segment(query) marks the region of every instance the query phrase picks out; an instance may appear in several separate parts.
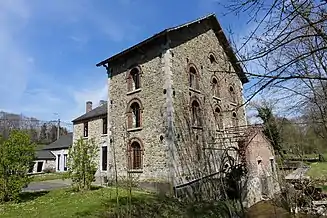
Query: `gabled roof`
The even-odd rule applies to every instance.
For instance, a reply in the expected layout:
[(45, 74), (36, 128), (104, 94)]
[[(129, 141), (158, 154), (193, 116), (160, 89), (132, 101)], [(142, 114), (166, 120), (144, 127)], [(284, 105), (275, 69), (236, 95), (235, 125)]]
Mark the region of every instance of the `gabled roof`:
[(209, 15), (187, 23), (174, 27), (166, 29), (139, 43), (121, 52), (98, 63), (96, 66), (100, 66), (109, 65), (113, 62), (122, 57), (129, 54), (138, 49), (142, 50), (147, 44), (151, 43), (160, 38), (167, 37), (168, 34), (182, 30), (183, 28), (187, 28), (193, 25), (201, 22), (206, 20), (210, 21), (213, 30), (214, 30), (217, 37), (221, 43), (226, 53), (243, 83), (249, 82), (246, 76), (244, 71), (227, 39), (214, 13)]
[(63, 149), (67, 149), (72, 145), (73, 141), (73, 133), (69, 133), (66, 135), (60, 136), (60, 138), (52, 143), (46, 146), (45, 147), (43, 150), (50, 150)]
[(40, 150), (36, 151), (36, 159), (39, 160), (54, 160), (56, 159), (54, 155), (48, 150)]
[(82, 121), (97, 117), (104, 115), (108, 114), (107, 113), (107, 103), (102, 104), (104, 105), (99, 106), (92, 110), (84, 114), (77, 118), (72, 121), (74, 123), (81, 121)]

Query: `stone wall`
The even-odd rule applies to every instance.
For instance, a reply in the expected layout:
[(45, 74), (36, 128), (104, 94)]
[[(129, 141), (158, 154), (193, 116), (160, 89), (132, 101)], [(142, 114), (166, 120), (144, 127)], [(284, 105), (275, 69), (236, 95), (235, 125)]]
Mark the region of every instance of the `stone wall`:
[(38, 172), (37, 171), (37, 166), (39, 162), (43, 163), (41, 172), (43, 172), (43, 170), (48, 168), (55, 169), (56, 165), (56, 161), (54, 160), (38, 160), (34, 161), (34, 164), (32, 173), (40, 173)]
[[(165, 109), (164, 105), (166, 101), (166, 97), (164, 93), (164, 79), (162, 70), (161, 51), (161, 47), (156, 47), (141, 55), (137, 55), (133, 58), (127, 60), (122, 64), (116, 66), (112, 66), (112, 76), (110, 82), (109, 90), (111, 103), (110, 113), (110, 117), (112, 128), (111, 159), (113, 162), (113, 151), (115, 151), (118, 176), (122, 179), (127, 176), (128, 169), (127, 150), (130, 139), (137, 138), (142, 142), (143, 150), (143, 169), (139, 171), (133, 171), (135, 176), (140, 181), (147, 181), (151, 180), (158, 181), (167, 181), (167, 148), (161, 138), (165, 136), (165, 119), (163, 115)], [(142, 105), (142, 123), (141, 128), (127, 130), (127, 112), (128, 103), (133, 99), (138, 99)], [(128, 93), (127, 86), (127, 73), (135, 66), (139, 66), (141, 70), (141, 88), (132, 93)]]
[[(179, 160), (179, 165), (175, 167), (178, 169), (175, 176), (179, 178), (175, 182), (182, 183), (189, 179), (203, 176), (209, 173), (208, 164), (209, 153), (213, 156), (219, 156), (221, 151), (210, 149), (214, 147), (219, 148), (238, 145), (222, 138), (227, 136), (223, 134), (217, 134), (217, 122), (214, 117), (214, 111), (217, 106), (221, 109), (223, 126), (220, 130), (227, 130), (232, 127), (235, 127), (232, 121), (232, 111), (235, 110), (237, 114), (238, 126), (246, 125), (245, 111), (243, 107), (239, 107), (243, 102), (242, 94), (243, 86), (227, 57), (214, 32), (209, 26), (199, 25), (198, 28), (185, 29), (175, 37), (177, 42), (183, 41), (183, 37), (189, 36), (189, 40), (181, 44), (177, 44), (172, 50), (173, 56), (172, 60), (173, 64), (173, 88), (175, 92), (174, 101), (176, 139), (177, 148)], [(194, 99), (199, 99), (202, 115), (202, 128), (190, 128), (190, 103)], [(199, 75), (199, 88), (196, 90), (189, 87), (189, 66), (195, 66)], [(220, 96), (213, 96), (212, 91), (212, 77), (217, 78), (220, 89)], [(233, 102), (228, 88), (232, 85), (235, 91), (237, 102)], [(209, 57), (211, 53), (215, 58), (215, 62), (211, 63)], [(214, 140), (216, 144), (209, 144)], [(179, 35), (182, 38), (178, 39)]]
[(107, 176), (107, 171), (102, 171), (101, 168), (101, 155), (102, 147), (104, 146), (108, 146), (107, 139), (107, 134), (103, 134), (102, 125), (102, 118), (104, 117), (98, 117), (90, 120), (88, 120), (88, 137), (84, 137), (84, 133), (83, 130), (84, 124), (82, 123), (78, 123), (74, 125), (73, 134), (73, 142), (81, 138), (86, 139), (94, 139), (94, 142), (98, 145), (99, 149), (98, 158), (98, 168), (95, 175), (97, 180), (101, 177)]

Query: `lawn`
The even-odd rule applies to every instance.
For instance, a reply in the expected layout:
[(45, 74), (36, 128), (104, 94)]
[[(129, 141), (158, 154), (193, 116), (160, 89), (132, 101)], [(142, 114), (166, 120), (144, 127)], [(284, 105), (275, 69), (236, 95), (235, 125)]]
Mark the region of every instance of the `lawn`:
[(327, 180), (327, 162), (315, 162), (310, 164), (310, 168), (306, 175), (310, 176), (313, 179), (320, 179)]
[(32, 181), (36, 182), (39, 181), (53, 180), (56, 179), (62, 179), (64, 175), (62, 174), (64, 173), (44, 173), (46, 174), (41, 174), (31, 175), (32, 179)]
[[(130, 199), (128, 190), (119, 189), (119, 208), (117, 205), (116, 192), (116, 188), (99, 188), (95, 190), (83, 192), (74, 192), (69, 189), (54, 190), (49, 192), (31, 193), (26, 193), (22, 195), (20, 203), (7, 203), (0, 206), (0, 218), (22, 217), (27, 218), (49, 218), (84, 217), (117, 217), (116, 214), (119, 213), (120, 217), (141, 217), (143, 218), (152, 217), (227, 217), (225, 204), (216, 202), (206, 203), (192, 203), (182, 202), (176, 199), (156, 195), (140, 191), (133, 191)], [(271, 208), (263, 207), (265, 212), (254, 212), (258, 209), (256, 208), (250, 212), (252, 218), (262, 218), (271, 217), (271, 214), (276, 215), (276, 210), (275, 208), (273, 212)], [(284, 215), (278, 217), (288, 217), (282, 209), (277, 214)]]
[(20, 203), (7, 203), (0, 206), (0, 218), (22, 217), (27, 218), (44, 218), (61, 217), (59, 218), (74, 217), (116, 217), (115, 214), (119, 213), (121, 217), (129, 217), (129, 211), (132, 217), (194, 217), (220, 217), (218, 215), (222, 209), (221, 205), (217, 205), (206, 203), (198, 205), (186, 205), (175, 199), (159, 196), (145, 192), (139, 191), (133, 191), (130, 199), (127, 190), (119, 189), (119, 207), (117, 207), (116, 193), (116, 189), (112, 188), (99, 188), (96, 190), (81, 192), (74, 192), (69, 189), (54, 190), (49, 192), (31, 193), (26, 193), (22, 195)]

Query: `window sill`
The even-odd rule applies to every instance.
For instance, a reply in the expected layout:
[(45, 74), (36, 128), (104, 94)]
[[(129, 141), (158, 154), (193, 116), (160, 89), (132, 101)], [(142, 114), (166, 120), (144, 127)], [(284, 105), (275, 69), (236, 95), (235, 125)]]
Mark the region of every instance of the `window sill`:
[(139, 131), (142, 130), (142, 127), (135, 127), (137, 128), (132, 128), (126, 130), (129, 132)]
[(143, 173), (143, 169), (130, 169), (126, 172), (131, 173)]
[(129, 95), (140, 92), (141, 90), (141, 88), (134, 90), (128, 92), (127, 95)]
[(229, 103), (233, 106), (237, 106), (238, 104), (235, 102), (231, 102)]
[(221, 101), (221, 98), (214, 96), (213, 95), (213, 99), (220, 101)]
[(193, 129), (201, 129), (202, 131), (203, 127), (201, 126), (192, 126)]
[(105, 134), (102, 134), (101, 137), (107, 137), (109, 135)]
[(193, 88), (191, 87), (189, 87), (189, 90), (195, 92), (199, 94), (201, 94), (201, 91)]
[(83, 136), (83, 139), (88, 139), (88, 136)]

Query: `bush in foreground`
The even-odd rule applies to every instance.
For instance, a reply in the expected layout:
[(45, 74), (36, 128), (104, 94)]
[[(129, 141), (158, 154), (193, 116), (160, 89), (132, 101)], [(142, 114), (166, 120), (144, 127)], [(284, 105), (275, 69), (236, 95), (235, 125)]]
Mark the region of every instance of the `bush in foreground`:
[(21, 131), (15, 130), (10, 134), (8, 139), (0, 138), (0, 202), (6, 201), (17, 200), (20, 193), (23, 187), (24, 187), (29, 183), (30, 179), (27, 174), (30, 167), (35, 157), (35, 151), (36, 145), (31, 141), (29, 135)]

